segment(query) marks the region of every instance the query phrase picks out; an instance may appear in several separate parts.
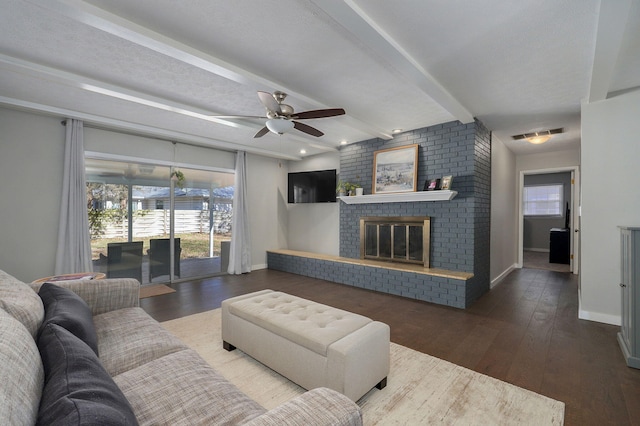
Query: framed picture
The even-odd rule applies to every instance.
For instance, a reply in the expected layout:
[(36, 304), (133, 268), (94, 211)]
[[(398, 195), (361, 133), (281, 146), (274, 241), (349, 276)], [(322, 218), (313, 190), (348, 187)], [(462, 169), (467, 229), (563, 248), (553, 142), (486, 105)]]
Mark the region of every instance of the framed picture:
[(374, 160), (372, 193), (383, 193), (416, 192), (417, 181), (418, 144), (376, 151), (374, 153)]
[(439, 189), (446, 190), (450, 190), (452, 185), (453, 177), (449, 175), (450, 176), (444, 176), (442, 179), (441, 184), (441, 188)]
[(440, 188), (440, 179), (430, 179), (426, 181), (425, 182), (424, 191), (428, 191), (439, 190)]

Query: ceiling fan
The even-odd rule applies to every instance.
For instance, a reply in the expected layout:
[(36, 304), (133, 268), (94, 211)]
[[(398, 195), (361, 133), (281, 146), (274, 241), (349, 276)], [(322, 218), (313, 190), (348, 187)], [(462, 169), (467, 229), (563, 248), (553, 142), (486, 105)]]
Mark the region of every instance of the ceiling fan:
[(270, 131), (280, 135), (294, 128), (307, 134), (317, 137), (323, 136), (324, 133), (315, 128), (295, 120), (322, 118), (337, 116), (345, 114), (345, 109), (339, 108), (312, 110), (295, 113), (293, 107), (283, 103), (288, 94), (278, 91), (272, 94), (268, 92), (258, 91), (257, 93), (259, 98), (266, 110), (266, 116), (213, 116), (216, 118), (254, 118), (267, 119), (265, 126), (254, 135), (254, 138), (262, 137)]

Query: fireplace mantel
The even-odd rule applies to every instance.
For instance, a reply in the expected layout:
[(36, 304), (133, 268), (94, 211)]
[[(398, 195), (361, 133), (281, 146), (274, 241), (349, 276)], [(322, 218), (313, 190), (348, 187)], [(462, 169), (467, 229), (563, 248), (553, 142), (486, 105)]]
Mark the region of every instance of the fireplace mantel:
[(400, 193), (382, 194), (373, 194), (357, 196), (351, 196), (337, 197), (343, 202), (347, 204), (389, 203), (406, 202), (435, 201), (448, 201), (452, 199), (457, 195), (457, 191), (445, 190), (439, 190), (435, 191), (425, 191)]

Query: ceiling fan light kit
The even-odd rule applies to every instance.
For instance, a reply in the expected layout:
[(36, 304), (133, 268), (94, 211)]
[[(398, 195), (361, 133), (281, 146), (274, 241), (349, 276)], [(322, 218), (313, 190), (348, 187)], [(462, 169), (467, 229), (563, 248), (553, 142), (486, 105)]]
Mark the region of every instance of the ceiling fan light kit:
[(273, 133), (281, 135), (294, 128), (294, 124), (293, 121), (288, 120), (284, 118), (274, 118), (266, 121), (266, 127)]
[(297, 130), (312, 136), (319, 137), (325, 135), (320, 130), (295, 120), (311, 119), (332, 117), (346, 114), (343, 108), (335, 108), (305, 111), (298, 113), (294, 113), (294, 109), (289, 105), (283, 103), (287, 96), (285, 92), (277, 91), (272, 94), (268, 92), (258, 91), (258, 96), (266, 111), (265, 117), (241, 116), (212, 116), (215, 118), (236, 118), (240, 119), (245, 118), (259, 118), (266, 119), (265, 126), (254, 135), (254, 138), (259, 138), (270, 132), (281, 135), (294, 128)]

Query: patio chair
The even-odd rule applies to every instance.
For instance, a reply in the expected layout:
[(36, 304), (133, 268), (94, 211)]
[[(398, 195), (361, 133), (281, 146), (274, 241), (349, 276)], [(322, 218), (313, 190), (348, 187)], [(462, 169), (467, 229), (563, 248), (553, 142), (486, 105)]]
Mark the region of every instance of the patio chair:
[(107, 244), (107, 278), (134, 278), (142, 283), (142, 271), (143, 241), (136, 242), (114, 243)]
[[(170, 239), (167, 238), (163, 239), (150, 239), (150, 249), (148, 250), (149, 258), (149, 281), (151, 282), (154, 277), (170, 274)], [(180, 238), (174, 238), (174, 272), (175, 276), (180, 276), (180, 255), (181, 251), (180, 244)]]

